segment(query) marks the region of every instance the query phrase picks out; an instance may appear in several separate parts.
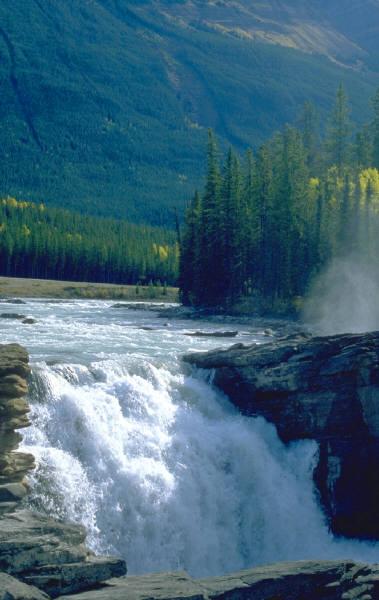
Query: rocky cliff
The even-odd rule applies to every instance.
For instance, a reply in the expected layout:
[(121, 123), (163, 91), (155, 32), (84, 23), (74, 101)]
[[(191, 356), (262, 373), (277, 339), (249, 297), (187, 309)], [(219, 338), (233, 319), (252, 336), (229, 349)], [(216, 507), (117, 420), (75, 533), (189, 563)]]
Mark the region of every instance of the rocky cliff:
[(313, 439), (319, 442), (320, 451), (318, 465), (315, 472), (315, 480), (333, 532), (344, 535), (379, 539), (379, 332), (360, 335), (347, 335), (312, 338), (300, 336), (287, 337), (262, 346), (237, 344), (226, 350), (217, 350), (206, 353), (193, 353), (184, 357), (185, 361), (197, 367), (215, 370), (214, 382), (244, 414), (255, 416), (260, 415), (276, 425), (280, 437), (286, 442), (302, 439)]

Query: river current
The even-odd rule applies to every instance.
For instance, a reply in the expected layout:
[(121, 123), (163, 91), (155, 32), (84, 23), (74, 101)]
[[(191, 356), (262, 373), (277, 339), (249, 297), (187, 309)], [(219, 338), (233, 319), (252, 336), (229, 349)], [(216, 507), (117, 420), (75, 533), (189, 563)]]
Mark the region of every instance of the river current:
[(21, 312), (38, 320), (33, 326), (6, 319), (2, 320), (2, 342), (19, 342), (29, 350), (32, 367), (30, 397), (32, 426), (24, 431), (23, 447), (35, 455), (38, 467), (30, 479), (32, 491), (28, 502), (34, 509), (53, 516), (81, 523), (88, 529), (88, 545), (96, 552), (115, 554), (126, 558), (129, 574), (184, 569), (194, 576), (214, 575), (281, 560), (340, 558), (351, 558), (375, 562), (379, 560), (379, 546), (359, 541), (337, 540), (330, 534), (318, 504), (311, 476), (319, 450), (314, 442), (306, 441), (284, 446), (272, 426), (262, 419), (242, 417), (223, 395), (212, 387), (209, 374), (192, 371), (180, 361), (183, 353), (231, 345), (231, 339), (190, 337), (184, 334), (194, 330), (239, 329), (236, 341), (264, 343), (268, 340), (263, 321), (231, 325), (160, 319), (154, 312), (113, 307), (111, 301), (61, 301), (27, 300), (25, 305), (2, 304), (2, 312)]

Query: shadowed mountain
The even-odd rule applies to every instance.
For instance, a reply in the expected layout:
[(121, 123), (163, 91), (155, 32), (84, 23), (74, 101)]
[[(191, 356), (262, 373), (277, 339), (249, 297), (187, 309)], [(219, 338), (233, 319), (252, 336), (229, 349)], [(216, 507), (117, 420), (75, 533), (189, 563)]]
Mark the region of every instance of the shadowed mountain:
[(285, 122), (293, 121), (305, 99), (314, 100), (324, 118), (332, 103), (338, 82), (343, 81), (350, 95), (356, 121), (369, 119), (368, 101), (379, 81), (379, 53), (376, 40), (379, 28), (379, 4), (376, 0), (356, 1), (318, 0), (282, 2), (245, 2), (94, 0), (89, 1), (29, 0), (16, 3), (5, 0), (0, 4), (0, 133), (1, 163), (0, 192), (91, 213), (162, 223), (172, 222), (173, 206), (182, 207), (201, 180), (206, 130), (209, 126), (215, 129), (224, 145), (231, 143), (241, 151), (249, 145), (255, 147)]

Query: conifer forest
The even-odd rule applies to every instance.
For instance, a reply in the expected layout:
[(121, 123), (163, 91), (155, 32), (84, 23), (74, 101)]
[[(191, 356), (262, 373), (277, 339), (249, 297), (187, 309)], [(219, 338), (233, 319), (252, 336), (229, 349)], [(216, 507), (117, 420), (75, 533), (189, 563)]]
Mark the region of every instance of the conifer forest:
[(313, 105), (306, 102), (295, 126), (287, 126), (259, 148), (255, 155), (249, 150), (243, 160), (230, 148), (221, 165), (217, 141), (209, 131), (206, 181), (203, 193), (196, 193), (187, 211), (180, 263), (180, 283), (182, 302), (196, 306), (231, 307), (241, 302), (278, 311), (294, 307), (306, 293), (312, 279), (332, 257), (357, 252), (366, 254), (368, 258), (378, 256), (379, 242), (375, 234), (379, 208), (379, 90), (372, 102), (374, 117), (370, 124), (353, 133), (348, 98), (341, 84), (338, 90), (334, 107), (326, 125), (322, 128)]
[(0, 275), (78, 281), (130, 284), (157, 282), (171, 284), (177, 282), (178, 256), (177, 236), (173, 231), (130, 223), (108, 218), (93, 217), (57, 208), (46, 207), (42, 202), (38, 204), (20, 201), (13, 198), (0, 199)]

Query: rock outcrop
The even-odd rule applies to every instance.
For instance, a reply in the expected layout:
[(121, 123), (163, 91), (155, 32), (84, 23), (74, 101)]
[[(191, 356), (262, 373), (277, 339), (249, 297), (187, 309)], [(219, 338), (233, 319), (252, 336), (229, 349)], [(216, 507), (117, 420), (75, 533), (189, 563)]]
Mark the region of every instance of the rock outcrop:
[(353, 600), (376, 600), (379, 596), (379, 566), (371, 566), (345, 561), (323, 561), (321, 562), (306, 562), (284, 563), (256, 568), (225, 576), (199, 580), (192, 579), (185, 573), (168, 573), (129, 577), (110, 581), (102, 588), (78, 595), (62, 596), (61, 600), (134, 600), (164, 600), (168, 599), (195, 600)]
[(29, 407), (25, 397), (28, 390), (27, 379), (30, 371), (27, 351), (17, 344), (0, 346), (0, 600), (23, 599), (38, 600), (49, 597), (34, 588), (45, 591), (52, 597), (89, 588), (100, 582), (126, 573), (126, 566), (124, 561), (118, 558), (96, 557), (84, 545), (86, 534), (83, 528), (77, 525), (64, 524), (24, 509), (19, 503), (27, 494), (28, 488), (25, 478), (28, 472), (34, 468), (34, 457), (30, 454), (16, 451), (21, 438), (17, 430), (29, 425), (28, 415)]
[(11, 576), (5, 573), (0, 572), (0, 600), (48, 600), (49, 596), (34, 586), (30, 586), (25, 584)]
[(20, 579), (25, 583), (35, 586), (48, 593), (50, 597), (55, 597), (60, 594), (74, 592), (91, 588), (96, 584), (110, 578), (125, 575), (126, 569), (124, 561), (116, 558), (102, 557), (96, 557), (85, 546), (86, 533), (83, 527), (77, 525), (65, 524), (41, 515), (35, 514), (27, 510), (19, 510), (5, 516), (0, 521), (0, 570)]
[(27, 378), (29, 374), (28, 353), (18, 344), (0, 345), (0, 515), (15, 509), (18, 502), (27, 494), (27, 485), (25, 479), (26, 474), (34, 467), (34, 457), (29, 454), (15, 451), (21, 439), (21, 435), (16, 431), (29, 425), (28, 417), (29, 407), (25, 397), (28, 389), (27, 384)]
[(276, 425), (280, 437), (286, 442), (302, 439), (313, 439), (319, 441), (320, 455), (314, 477), (333, 532), (344, 535), (379, 539), (379, 331), (374, 333), (311, 338), (304, 336), (292, 336), (260, 346), (237, 344), (226, 350), (216, 350), (205, 353), (193, 353), (184, 357), (185, 361), (200, 368), (215, 370), (214, 382), (244, 414), (254, 416), (260, 415)]

